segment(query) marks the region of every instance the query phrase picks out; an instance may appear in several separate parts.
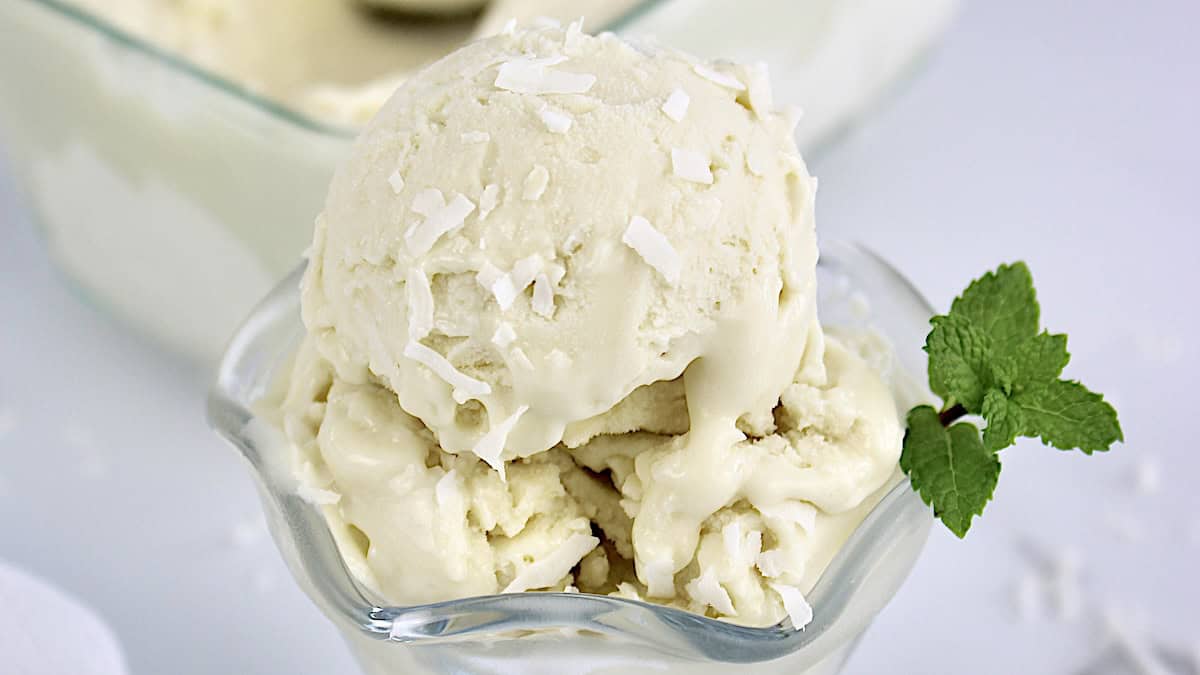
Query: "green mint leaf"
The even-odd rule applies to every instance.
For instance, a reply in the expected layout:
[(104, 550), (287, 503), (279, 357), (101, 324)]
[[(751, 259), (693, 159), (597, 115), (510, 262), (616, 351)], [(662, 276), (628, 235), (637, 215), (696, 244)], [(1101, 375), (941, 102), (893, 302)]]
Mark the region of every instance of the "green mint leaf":
[(944, 400), (957, 402), (973, 413), (980, 412), (985, 391), (991, 386), (992, 377), (989, 364), (993, 349), (991, 339), (967, 319), (953, 314), (935, 317), (930, 321), (933, 327), (927, 338), (925, 350), (928, 354), (928, 372), (931, 388)]
[(988, 423), (982, 435), (984, 446), (993, 453), (1003, 449), (1013, 444), (1017, 436), (1022, 434), (1025, 424), (1023, 412), (1020, 407), (1015, 404), (1000, 389), (991, 389), (986, 393), (982, 406), (982, 415)]
[(1063, 450), (1079, 449), (1087, 454), (1108, 450), (1113, 443), (1124, 439), (1115, 409), (1098, 394), (1090, 391), (1078, 382), (1062, 380), (1033, 384), (1013, 397), (1012, 402), (1021, 408), (1024, 424), (1022, 435), (1038, 436), (1047, 444)]
[(1062, 334), (1052, 334), (1044, 331), (1017, 345), (1011, 357), (1005, 360), (1011, 369), (1008, 383), (1011, 393), (1032, 385), (1056, 380), (1062, 373), (1070, 358), (1067, 349), (1067, 336)]
[(953, 302), (950, 313), (965, 318), (992, 339), (995, 349), (1002, 355), (1010, 354), (1019, 344), (1037, 334), (1039, 321), (1039, 309), (1030, 272), (1022, 261), (1009, 265), (1003, 265), (975, 281)]
[(925, 503), (931, 505), (937, 517), (960, 538), (965, 536), (974, 517), (980, 514), (992, 495), (1000, 473), (1000, 464), (995, 454), (987, 450), (981, 441), (978, 429), (969, 423), (959, 423), (947, 429), (942, 426), (937, 412), (931, 406), (918, 406), (908, 414), (908, 429), (904, 439), (900, 464)]

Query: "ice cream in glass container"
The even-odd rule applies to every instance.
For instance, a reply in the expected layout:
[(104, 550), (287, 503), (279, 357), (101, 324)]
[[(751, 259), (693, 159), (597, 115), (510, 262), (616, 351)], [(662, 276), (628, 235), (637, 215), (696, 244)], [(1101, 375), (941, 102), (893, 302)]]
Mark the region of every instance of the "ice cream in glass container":
[(266, 300), (234, 339), (212, 399), (212, 419), (258, 468), (275, 533), (298, 578), (346, 635), (370, 672), (725, 672), (734, 663), (751, 672), (836, 672), (857, 637), (907, 574), (924, 541), (930, 514), (897, 478), (905, 409), (922, 396), (905, 374), (920, 368), (919, 355), (896, 354), (888, 344), (918, 344), (929, 308), (883, 264), (855, 247), (839, 247), (821, 264), (837, 292), (855, 284), (889, 308), (876, 331), (849, 320), (837, 293), (819, 301), (814, 205), (818, 189), (792, 139), (798, 115), (774, 102), (766, 67), (704, 60), (652, 43), (586, 33), (575, 22), (565, 27), (509, 28), (497, 36), (467, 45), (406, 80), (364, 130), (334, 177), (307, 256), (307, 266)]

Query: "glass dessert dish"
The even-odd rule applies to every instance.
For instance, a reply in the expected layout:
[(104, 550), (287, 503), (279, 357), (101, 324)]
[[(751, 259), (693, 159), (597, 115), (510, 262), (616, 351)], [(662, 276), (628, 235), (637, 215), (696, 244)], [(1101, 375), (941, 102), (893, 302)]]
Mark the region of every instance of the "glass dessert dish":
[[(287, 366), (305, 331), (299, 317), (299, 268), (286, 278), (255, 308), (230, 343), (209, 400), (209, 420), (216, 431), (240, 451), (254, 473), (274, 539), (298, 582), (343, 634), (365, 671), (372, 674), (463, 673), (631, 674), (673, 672), (705, 674), (730, 672), (830, 675), (839, 672), (864, 630), (893, 596), (918, 559), (932, 523), (932, 514), (904, 480), (898, 478), (846, 541), (806, 598), (814, 609), (813, 621), (799, 631), (786, 622), (767, 628), (744, 627), (653, 604), (601, 595), (531, 592), (468, 598), (420, 606), (390, 607), (358, 583), (347, 568), (321, 509), (299, 498), (284, 435), (255, 408)], [(824, 326), (875, 335), (892, 346), (883, 362), (875, 364), (892, 387), (901, 409), (929, 396), (907, 375), (924, 373), (925, 357), (921, 349), (933, 310), (903, 277), (869, 250), (857, 245), (833, 242), (824, 244), (818, 268), (819, 309)]]
[[(11, 0), (0, 4), (0, 141), (35, 221), (42, 227), (55, 261), (90, 299), (175, 350), (194, 358), (215, 361), (225, 340), (257, 299), (293, 266), (307, 243), (333, 169), (348, 148), (355, 131), (314, 119), (195, 66), (62, 0)], [(657, 36), (666, 43), (750, 61), (766, 60), (782, 75), (783, 93), (808, 109), (799, 140), (806, 150), (860, 116), (915, 63), (947, 25), (957, 0), (934, 0), (904, 5), (885, 0), (727, 3), (723, 0), (647, 0), (607, 29)]]

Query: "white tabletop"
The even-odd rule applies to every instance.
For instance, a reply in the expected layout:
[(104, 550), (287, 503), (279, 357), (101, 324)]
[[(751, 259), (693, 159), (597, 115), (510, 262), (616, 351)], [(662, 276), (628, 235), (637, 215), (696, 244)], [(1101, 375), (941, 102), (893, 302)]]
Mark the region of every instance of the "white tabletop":
[[(1071, 375), (1111, 395), (1121, 412), (1128, 443), (1108, 455), (1088, 458), (1027, 442), (1006, 452), (997, 498), (965, 542), (937, 529), (911, 580), (870, 630), (848, 672), (983, 675), (1136, 672), (1200, 673), (1200, 490), (1200, 450), (1192, 434), (1197, 404), (1200, 267), (1196, 193), (1200, 182), (1200, 48), (1194, 34), (1200, 7), (1194, 0), (975, 1), (925, 69), (885, 110), (812, 163), (821, 180), (819, 218), (822, 237), (864, 240), (893, 261), (941, 308), (966, 281), (1002, 261), (1024, 258), (1034, 271), (1048, 327), (1071, 335)], [(0, 559), (38, 574), (90, 605), (115, 629), (133, 673), (354, 673), (351, 661), (336, 635), (292, 583), (263, 531), (250, 479), (231, 452), (206, 429), (201, 408), (207, 374), (181, 363), (93, 309), (56, 276), (6, 179), (0, 189), (0, 528)], [(1119, 663), (1110, 642), (1136, 653), (1152, 634), (1164, 671), (1090, 668), (1097, 662)]]

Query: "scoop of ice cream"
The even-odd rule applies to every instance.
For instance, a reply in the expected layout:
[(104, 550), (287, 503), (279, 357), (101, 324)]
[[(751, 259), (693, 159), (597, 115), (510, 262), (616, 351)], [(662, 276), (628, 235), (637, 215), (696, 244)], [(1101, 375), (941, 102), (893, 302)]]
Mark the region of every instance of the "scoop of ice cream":
[(790, 614), (798, 627), (806, 620), (803, 594), (897, 469), (901, 426), (891, 394), (863, 358), (827, 339), (815, 317), (814, 185), (791, 140), (791, 118), (773, 111), (763, 68), (701, 62), (676, 52), (583, 34), (574, 26), (514, 31), (466, 47), (407, 81), (360, 137), (335, 179), (317, 225), (301, 297), (308, 335), (295, 365), (284, 410), (285, 427), (297, 448), (303, 494), (324, 507), (354, 572), (394, 602), (413, 603), (504, 591), (569, 588), (643, 598), (760, 626)]
[(336, 176), (317, 229), (304, 286), (304, 315), (321, 351), (347, 382), (381, 381), (394, 391), (403, 410), (424, 422), (447, 452), (475, 452), (499, 470), (505, 460), (544, 451), (562, 440), (568, 428), (607, 412), (641, 386), (682, 378), (688, 408), (724, 441), (736, 440), (735, 419), (748, 429), (764, 426), (799, 361), (806, 334), (815, 327), (813, 185), (791, 139), (791, 119), (773, 111), (762, 69), (701, 62), (675, 52), (632, 45), (612, 35), (587, 36), (574, 27), (513, 32), (467, 46), (408, 80), (364, 132)]

